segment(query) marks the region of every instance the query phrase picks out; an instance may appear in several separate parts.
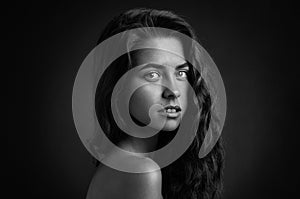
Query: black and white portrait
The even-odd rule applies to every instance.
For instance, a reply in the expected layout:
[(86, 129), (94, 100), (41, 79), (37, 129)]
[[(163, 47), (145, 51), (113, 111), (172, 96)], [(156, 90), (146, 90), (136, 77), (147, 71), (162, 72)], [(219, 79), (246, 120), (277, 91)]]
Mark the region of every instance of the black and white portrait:
[(13, 72), (3, 72), (9, 88), (8, 96), (12, 96), (7, 106), (10, 130), (3, 131), (4, 157), (1, 177), (4, 183), (4, 198), (25, 198), (124, 199), (215, 199), (290, 198), (294, 196), (298, 183), (297, 148), (298, 138), (296, 126), (296, 80), (296, 48), (293, 28), (299, 24), (295, 19), (296, 7), (287, 2), (255, 1), (249, 2), (185, 1), (162, 1), (52, 2), (35, 2), (11, 3), (14, 11), (7, 10), (4, 17), (12, 40), (4, 38), (9, 47), (6, 51), (11, 55), (15, 66), (5, 63), (3, 67)]

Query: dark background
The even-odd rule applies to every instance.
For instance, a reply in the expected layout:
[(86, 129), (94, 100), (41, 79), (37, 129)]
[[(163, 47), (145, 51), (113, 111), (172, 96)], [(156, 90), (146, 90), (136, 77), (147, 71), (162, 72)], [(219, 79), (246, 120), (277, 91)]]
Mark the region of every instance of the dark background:
[(75, 3), (71, 1), (58, 2), (50, 1), (39, 2), (13, 3), (8, 7), (2, 7), (6, 12), (3, 19), (8, 27), (4, 32), (13, 39), (3, 38), (9, 41), (9, 63), (17, 63), (8, 67), (10, 72), (2, 75), (10, 81), (3, 86), (11, 86), (7, 95), (12, 105), (8, 105), (9, 131), (3, 132), (4, 159), (1, 176), (5, 183), (4, 190), (12, 199), (21, 196), (32, 198), (84, 198), (94, 170), (91, 156), (82, 144), (77, 134), (73, 121), (71, 104), (73, 83), (77, 72), (83, 60), (94, 47), (102, 29), (113, 16), (131, 8), (146, 7), (171, 10), (183, 16), (195, 29), (203, 46), (210, 54), (219, 68), (225, 85), (228, 105), (226, 122), (222, 133), (226, 146), (226, 162), (223, 199), (236, 199), (289, 198), (296, 192), (298, 183), (298, 172), (296, 148), (297, 140), (297, 121), (294, 112), (296, 112), (296, 98), (291, 95), (298, 92), (295, 88), (297, 48), (294, 39), (294, 30), (300, 23), (295, 19), (296, 7), (288, 2), (258, 1), (231, 2), (203, 1), (137, 1), (119, 2), (110, 0), (105, 2), (89, 3)]

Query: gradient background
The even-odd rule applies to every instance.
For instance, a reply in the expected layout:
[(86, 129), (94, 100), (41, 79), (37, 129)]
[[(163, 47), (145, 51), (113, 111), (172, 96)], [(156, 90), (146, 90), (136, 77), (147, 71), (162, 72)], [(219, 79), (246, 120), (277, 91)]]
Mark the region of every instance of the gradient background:
[(11, 73), (2, 73), (11, 80), (3, 86), (11, 85), (8, 94), (11, 105), (7, 106), (9, 110), (9, 130), (3, 133), (4, 161), (1, 177), (5, 183), (4, 190), (12, 198), (27, 196), (31, 198), (61, 198), (84, 199), (94, 170), (91, 156), (81, 143), (74, 126), (71, 107), (73, 83), (77, 72), (83, 60), (93, 48), (103, 27), (115, 15), (134, 7), (147, 7), (172, 10), (185, 17), (195, 29), (201, 41), (202, 46), (208, 51), (220, 70), (226, 89), (228, 105), (226, 122), (222, 133), (226, 147), (226, 162), (223, 199), (241, 199), (290, 198), (296, 191), (298, 181), (297, 160), (300, 156), (296, 153), (297, 135), (297, 121), (295, 116), (296, 108), (292, 94), (298, 92), (291, 87), (295, 85), (296, 73), (291, 70), (297, 66), (295, 59), (297, 57), (293, 29), (300, 25), (295, 19), (296, 7), (285, 2), (277, 3), (269, 1), (249, 1), (241, 3), (209, 1), (137, 1), (119, 2), (110, 0), (103, 3), (76, 3), (72, 1), (58, 2), (46, 1), (39, 3), (15, 3), (9, 7), (3, 7), (7, 12), (3, 18), (9, 28), (8, 35), (14, 37), (9, 41), (16, 42), (8, 53), (13, 56), (9, 63), (16, 63), (16, 67), (8, 65)]

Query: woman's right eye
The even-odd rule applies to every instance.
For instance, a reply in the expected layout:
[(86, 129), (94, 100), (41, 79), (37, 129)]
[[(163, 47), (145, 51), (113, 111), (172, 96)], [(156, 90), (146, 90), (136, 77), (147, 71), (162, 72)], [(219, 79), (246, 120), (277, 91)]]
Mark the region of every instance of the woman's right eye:
[(161, 75), (157, 72), (152, 71), (152, 72), (147, 73), (145, 76), (145, 78), (151, 81), (153, 81), (157, 80), (160, 76)]

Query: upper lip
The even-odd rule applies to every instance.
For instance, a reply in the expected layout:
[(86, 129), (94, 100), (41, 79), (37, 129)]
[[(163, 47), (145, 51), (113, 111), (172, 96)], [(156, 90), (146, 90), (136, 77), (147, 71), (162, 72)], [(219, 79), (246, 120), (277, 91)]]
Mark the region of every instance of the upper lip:
[(175, 109), (177, 113), (178, 112), (182, 110), (181, 109), (180, 106), (176, 105), (166, 105), (165, 107), (164, 105), (164, 110), (169, 109)]

